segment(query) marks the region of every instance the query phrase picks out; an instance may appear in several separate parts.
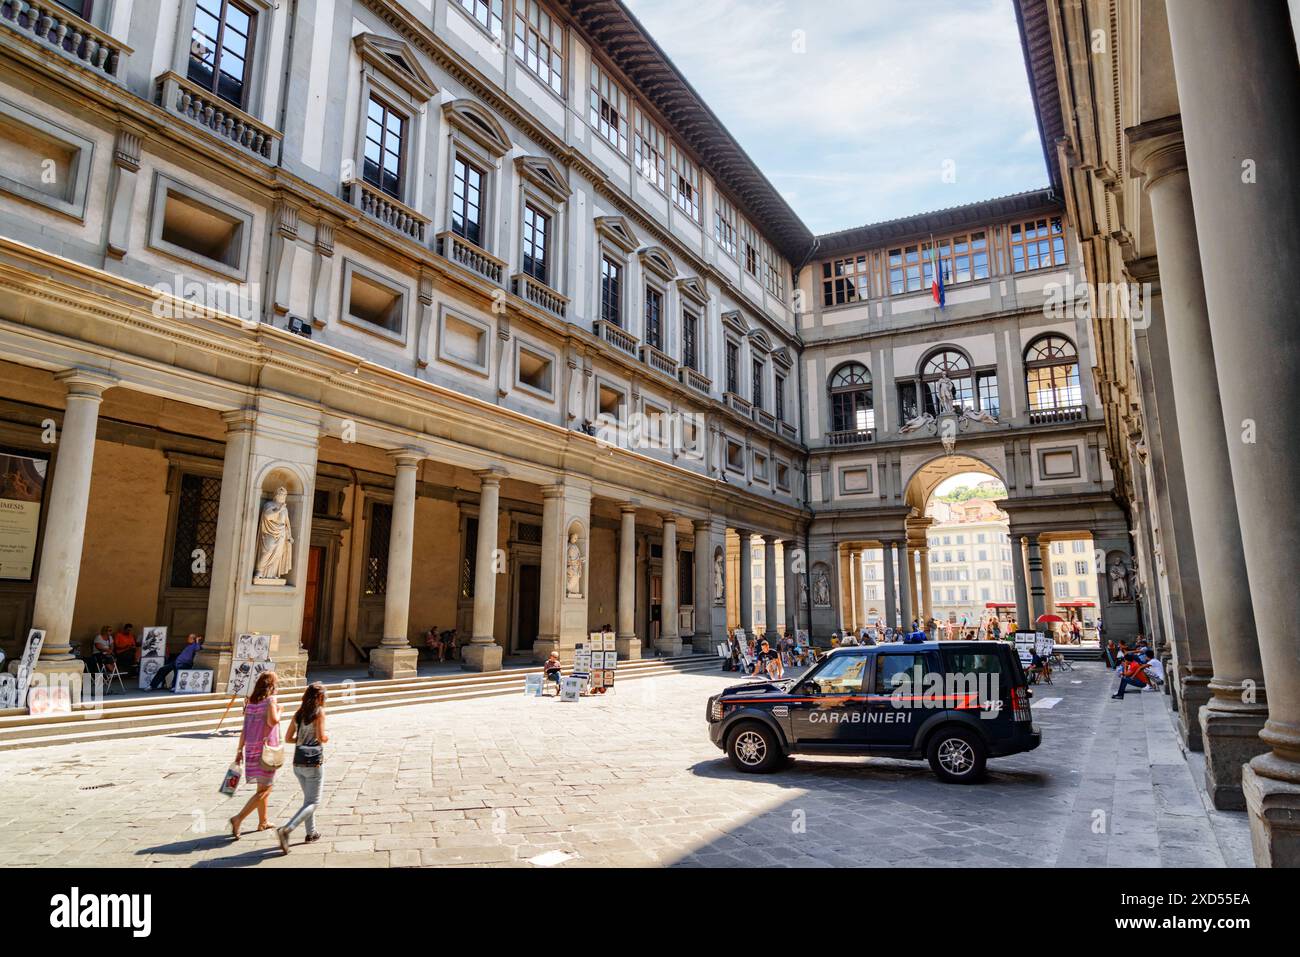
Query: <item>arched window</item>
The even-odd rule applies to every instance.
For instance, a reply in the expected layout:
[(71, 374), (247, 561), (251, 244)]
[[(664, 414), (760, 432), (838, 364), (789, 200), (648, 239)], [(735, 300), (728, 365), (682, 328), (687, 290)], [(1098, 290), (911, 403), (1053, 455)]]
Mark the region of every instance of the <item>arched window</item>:
[(871, 376), (868, 369), (860, 363), (851, 362), (838, 367), (829, 379), (829, 388), (831, 411), (831, 430), (835, 433), (867, 433), (875, 429)]
[(1025, 370), (1030, 413), (1082, 410), (1083, 403), (1077, 349), (1067, 338), (1057, 335), (1047, 335), (1034, 340), (1025, 351)]
[(996, 418), (1000, 413), (1000, 407), (996, 368), (992, 366), (975, 368), (966, 353), (952, 346), (943, 346), (928, 354), (921, 363), (916, 376), (898, 380), (899, 406), (899, 424), (903, 425), (915, 419), (923, 412), (936, 416), (941, 414), (939, 382), (945, 375), (954, 383), (954, 412), (960, 415), (965, 410), (976, 409), (988, 413)]
[(957, 411), (974, 407), (974, 383), (969, 359), (960, 351), (945, 349), (931, 355), (922, 365), (921, 377), (926, 405), (925, 411), (938, 415), (940, 408), (938, 383), (945, 374), (954, 384), (954, 404)]

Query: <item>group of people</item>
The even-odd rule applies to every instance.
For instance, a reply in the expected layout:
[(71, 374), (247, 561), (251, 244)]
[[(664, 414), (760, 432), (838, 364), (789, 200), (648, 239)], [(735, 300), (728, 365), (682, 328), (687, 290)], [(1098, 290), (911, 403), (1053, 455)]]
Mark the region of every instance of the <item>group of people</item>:
[[(93, 640), (91, 664), (93, 672), (107, 676), (116, 675), (125, 678), (139, 675), (142, 648), (132, 623), (126, 623), (116, 633), (111, 626), (105, 625)], [(166, 656), (164, 664), (157, 669), (150, 682), (150, 690), (164, 689), (168, 677), (180, 670), (192, 668), (197, 655), (202, 649), (204, 637), (190, 632), (182, 649)]]
[(1129, 688), (1140, 692), (1150, 687), (1160, 688), (1164, 681), (1163, 666), (1144, 637), (1139, 635), (1135, 647), (1130, 649), (1125, 642), (1107, 642), (1106, 649), (1108, 661), (1115, 669), (1121, 680), (1113, 699), (1122, 700)]
[(240, 811), (229, 819), (232, 839), (240, 840), (242, 824), (255, 811), (258, 818), (257, 832), (271, 829), (267, 806), (280, 764), (268, 756), (287, 744), (294, 744), (292, 768), (303, 793), (303, 804), (291, 818), (275, 830), (282, 854), (289, 854), (291, 833), (300, 825), (306, 825), (305, 843), (313, 843), (321, 838), (314, 816), (321, 803), (324, 781), (324, 745), (330, 740), (326, 728), (326, 689), (318, 681), (306, 687), (299, 707), (290, 720), (288, 730), (280, 742), (281, 711), (276, 698), (278, 678), (275, 672), (264, 672), (258, 678), (245, 703), (243, 723), (234, 760), (256, 789)]
[(766, 638), (748, 637), (744, 644), (733, 634), (727, 640), (727, 653), (723, 658), (722, 670), (727, 671), (743, 671), (751, 677), (783, 678), (787, 668), (804, 666), (816, 662), (816, 652), (804, 638), (791, 635), (783, 635), (778, 638), (775, 646)]
[(455, 660), (457, 645), (457, 633), (455, 629), (439, 631), (436, 625), (426, 632), (424, 638), (424, 644), (432, 659), (440, 663), (450, 660)]

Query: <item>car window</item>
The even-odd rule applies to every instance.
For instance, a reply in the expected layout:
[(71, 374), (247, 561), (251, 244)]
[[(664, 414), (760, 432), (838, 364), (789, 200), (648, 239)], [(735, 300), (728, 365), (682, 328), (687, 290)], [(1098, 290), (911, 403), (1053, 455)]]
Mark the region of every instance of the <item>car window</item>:
[(920, 694), (922, 690), (922, 683), (927, 670), (925, 655), (883, 654), (877, 657), (875, 693), (882, 695), (892, 695), (896, 693), (901, 695)]
[(809, 679), (811, 693), (825, 695), (862, 693), (864, 674), (870, 657), (865, 655), (849, 654), (840, 654), (831, 657), (824, 667)]
[(980, 675), (985, 674), (1002, 674), (1002, 658), (995, 652), (944, 651), (947, 669), (951, 673)]

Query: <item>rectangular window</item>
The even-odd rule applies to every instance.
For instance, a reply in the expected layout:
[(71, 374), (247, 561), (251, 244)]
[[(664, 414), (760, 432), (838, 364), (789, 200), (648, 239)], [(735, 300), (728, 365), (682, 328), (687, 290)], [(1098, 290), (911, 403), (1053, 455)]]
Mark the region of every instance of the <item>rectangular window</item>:
[(779, 423), (784, 423), (785, 419), (785, 377), (781, 375), (777, 374), (774, 380), (774, 411), (776, 419)]
[(634, 143), (634, 157), (639, 173), (661, 192), (666, 192), (666, 138), (662, 131), (647, 114), (638, 109), (636, 131)]
[(771, 244), (765, 241), (762, 244), (764, 264), (764, 275), (765, 287), (768, 293), (783, 301), (785, 297), (785, 287), (779, 255)]
[(247, 99), (248, 73), (254, 39), (256, 16), (251, 8), (231, 0), (196, 0), (187, 73), (189, 79), (238, 107), (244, 108)]
[(392, 521), (392, 504), (374, 501), (371, 506), (371, 516), (364, 573), (364, 594), (372, 596), (385, 595), (388, 577), (388, 563)]
[(863, 301), (870, 297), (870, 282), (868, 258), (865, 254), (823, 263), (823, 307), (829, 307)]
[(1075, 562), (1075, 574), (1081, 576), (1086, 576), (1091, 572), (1087, 562)]
[(671, 149), (672, 161), (672, 201), (677, 207), (690, 216), (697, 224), (700, 220), (699, 199), (699, 168), (674, 144)]
[(739, 346), (734, 342), (728, 340), (725, 351), (726, 365), (725, 371), (726, 377), (726, 391), (738, 395), (738, 372)]
[(646, 343), (656, 349), (662, 350), (662, 323), (663, 295), (657, 289), (647, 286), (645, 290), (645, 310), (644, 314), (645, 324), (645, 337)]
[(1052, 217), (1010, 225), (1010, 242), (1013, 270), (1017, 273), (1066, 264), (1062, 217)]
[(754, 405), (760, 408), (763, 406), (763, 392), (765, 364), (757, 359), (752, 362), (752, 381), (751, 400)]
[(757, 235), (752, 225), (747, 220), (741, 219), (741, 232), (743, 263), (745, 271), (756, 278), (759, 276), (759, 251)]
[(715, 191), (714, 197), (715, 215), (715, 239), (720, 247), (730, 256), (735, 257), (737, 253), (736, 214), (735, 207), (723, 196)]
[(452, 208), (452, 230), (455, 234), (476, 245), (482, 246), (482, 197), (485, 173), (458, 155), (455, 160), (453, 169)]
[(622, 154), (626, 155), (628, 151), (628, 98), (622, 88), (596, 63), (591, 64), (590, 113), (590, 124), (597, 133)]
[(549, 250), (550, 217), (538, 210), (531, 204), (524, 205), (522, 264), (524, 272), (543, 283), (549, 284), (548, 254)]
[[(222, 478), (187, 474), (180, 476), (180, 483), (170, 580), (171, 587), (186, 588), (206, 588), (210, 586), (210, 569), (215, 546)], [(195, 552), (201, 552), (205, 560), (201, 564)]]
[(400, 199), (402, 194), (403, 162), (403, 144), (405, 137), (406, 119), (383, 102), (372, 96), (368, 99), (362, 175), (365, 181), (394, 197)]
[(502, 16), (503, 0), (459, 0), (460, 5), (479, 25), (493, 36), (498, 38), (502, 36)]
[(698, 336), (699, 316), (686, 310), (683, 314), (682, 327), (682, 362), (685, 367), (694, 371), (700, 371), (698, 365)]
[(562, 24), (535, 0), (516, 0), (515, 9), (514, 52), (517, 58), (548, 87), (563, 98), (564, 31)]
[(601, 319), (617, 326), (622, 326), (621, 297), (622, 265), (603, 255), (601, 262)]
[(977, 378), (979, 409), (987, 412), (996, 418), (1000, 416), (1000, 405), (996, 372), (980, 373)]

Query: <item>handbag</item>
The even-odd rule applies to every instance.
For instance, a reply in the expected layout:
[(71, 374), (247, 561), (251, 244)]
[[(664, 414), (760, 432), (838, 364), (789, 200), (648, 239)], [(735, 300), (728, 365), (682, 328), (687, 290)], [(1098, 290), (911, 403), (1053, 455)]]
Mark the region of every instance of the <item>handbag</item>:
[(272, 736), (278, 736), (278, 728), (273, 728), (268, 731), (267, 737), (264, 742), (260, 756), (260, 763), (263, 768), (269, 770), (276, 770), (282, 766), (285, 758), (283, 741), (273, 746), (269, 743)]
[(296, 729), (296, 737), (293, 763), (295, 767), (320, 767), (323, 762), (323, 745), (315, 738), (313, 721), (312, 730), (312, 741), (315, 743), (307, 744), (301, 741), (304, 729), (299, 725)]

